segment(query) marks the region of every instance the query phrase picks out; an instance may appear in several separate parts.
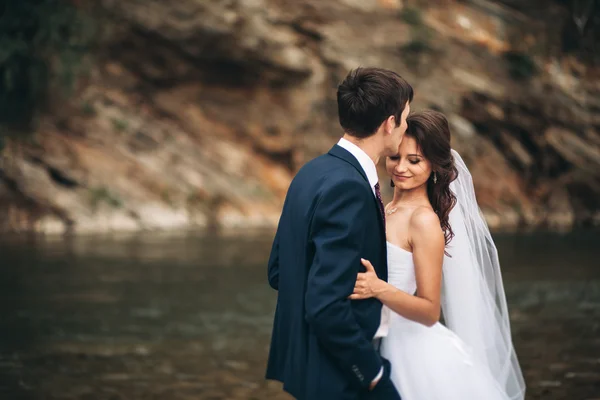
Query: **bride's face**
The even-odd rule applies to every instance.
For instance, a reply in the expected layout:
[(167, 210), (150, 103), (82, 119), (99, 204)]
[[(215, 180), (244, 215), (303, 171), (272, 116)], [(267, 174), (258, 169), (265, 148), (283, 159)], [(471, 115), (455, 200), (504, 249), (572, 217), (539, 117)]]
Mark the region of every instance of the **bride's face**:
[(405, 136), (398, 149), (398, 154), (386, 159), (386, 169), (396, 187), (403, 190), (408, 190), (413, 189), (425, 184), (429, 178), (432, 172), (431, 164), (422, 154), (414, 138), (410, 136)]

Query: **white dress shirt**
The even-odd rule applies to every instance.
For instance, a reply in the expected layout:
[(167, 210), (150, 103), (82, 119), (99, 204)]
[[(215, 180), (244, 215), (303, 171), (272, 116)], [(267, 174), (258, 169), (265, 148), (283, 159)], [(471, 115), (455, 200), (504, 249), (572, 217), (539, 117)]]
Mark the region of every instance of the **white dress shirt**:
[(352, 154), (357, 160), (365, 173), (370, 184), (374, 195), (375, 195), (375, 186), (379, 180), (375, 163), (373, 161), (362, 149), (353, 143), (343, 138), (341, 138), (337, 144)]

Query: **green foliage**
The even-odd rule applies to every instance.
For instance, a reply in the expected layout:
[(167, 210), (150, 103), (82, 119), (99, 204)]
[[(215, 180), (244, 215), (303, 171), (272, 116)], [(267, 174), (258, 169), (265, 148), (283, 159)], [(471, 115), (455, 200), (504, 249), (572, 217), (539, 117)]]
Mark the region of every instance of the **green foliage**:
[(129, 125), (127, 121), (123, 119), (115, 118), (112, 119), (113, 128), (118, 131), (121, 132), (122, 132), (126, 131)]
[(421, 9), (413, 5), (414, 6), (405, 6), (401, 11), (399, 15), (403, 22), (411, 26), (410, 30), (411, 34), (411, 40), (399, 48), (399, 52), (405, 64), (411, 69), (422, 74), (428, 70), (423, 67), (429, 57), (434, 54), (436, 50), (431, 43), (433, 32), (424, 22)]
[(51, 94), (54, 100), (58, 94), (69, 94), (82, 68), (82, 61), (92, 45), (96, 32), (95, 25), (89, 16), (68, 0), (9, 0), (0, 7), (0, 125), (11, 128), (11, 131), (28, 131), (33, 129), (37, 114), (44, 109)]
[(110, 192), (107, 188), (103, 187), (96, 188), (90, 188), (90, 198), (92, 207), (95, 211), (99, 207), (100, 203), (105, 203), (115, 208), (119, 208), (123, 205), (121, 200), (115, 195)]
[(428, 58), (436, 53), (436, 50), (431, 43), (432, 32), (426, 25), (414, 26), (412, 30), (412, 39), (400, 48), (400, 53), (405, 62), (408, 67), (414, 70), (423, 72), (422, 66)]
[(414, 56), (418, 57), (425, 53), (433, 51), (433, 49), (430, 44), (427, 40), (419, 39), (414, 39), (402, 47), (402, 51), (403, 55), (408, 56)]
[(509, 51), (504, 54), (504, 58), (507, 62), (510, 75), (515, 79), (521, 80), (525, 80), (529, 79), (535, 75), (538, 71), (535, 63), (532, 58), (528, 55), (520, 52), (514, 51)]
[(404, 7), (401, 11), (399, 15), (402, 21), (410, 25), (422, 25), (423, 23), (421, 11), (419, 9), (412, 7)]
[(168, 189), (164, 188), (161, 193), (161, 197), (162, 201), (169, 205), (169, 206), (174, 207), (174, 202)]
[(428, 41), (420, 39), (413, 39), (408, 43), (401, 47), (400, 51), (406, 65), (410, 68), (415, 71), (419, 71), (424, 61), (426, 55), (433, 54), (434, 50), (431, 46)]
[(92, 117), (97, 115), (97, 111), (95, 107), (92, 103), (88, 102), (84, 102), (82, 105), (82, 112), (87, 116), (88, 116)]

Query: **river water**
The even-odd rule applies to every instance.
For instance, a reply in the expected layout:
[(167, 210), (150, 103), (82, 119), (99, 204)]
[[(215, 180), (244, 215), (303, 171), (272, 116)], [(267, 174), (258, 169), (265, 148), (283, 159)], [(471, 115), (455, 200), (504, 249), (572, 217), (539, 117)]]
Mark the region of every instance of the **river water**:
[[(253, 232), (241, 234), (149, 234), (129, 236), (56, 238), (30, 237), (0, 237), (1, 268), (0, 272), (0, 400), (41, 399), (171, 400), (188, 399), (288, 399), (277, 384), (263, 380), (276, 294), (266, 284), (266, 261), (270, 248), (272, 232)], [(561, 400), (600, 399), (600, 232), (549, 234), (496, 235), (511, 314), (515, 345), (528, 385), (528, 399)]]

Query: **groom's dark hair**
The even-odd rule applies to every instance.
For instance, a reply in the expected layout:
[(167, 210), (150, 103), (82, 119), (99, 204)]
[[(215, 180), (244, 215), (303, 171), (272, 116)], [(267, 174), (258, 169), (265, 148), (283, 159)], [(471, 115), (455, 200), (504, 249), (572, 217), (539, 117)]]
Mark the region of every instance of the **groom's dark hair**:
[(391, 116), (395, 116), (396, 126), (400, 125), (400, 118), (407, 102), (411, 102), (413, 98), (413, 88), (401, 76), (392, 71), (379, 68), (364, 68), (360, 67), (351, 71), (338, 87), (337, 95), (339, 122), (345, 132), (358, 138), (366, 138), (374, 134), (384, 121)]

